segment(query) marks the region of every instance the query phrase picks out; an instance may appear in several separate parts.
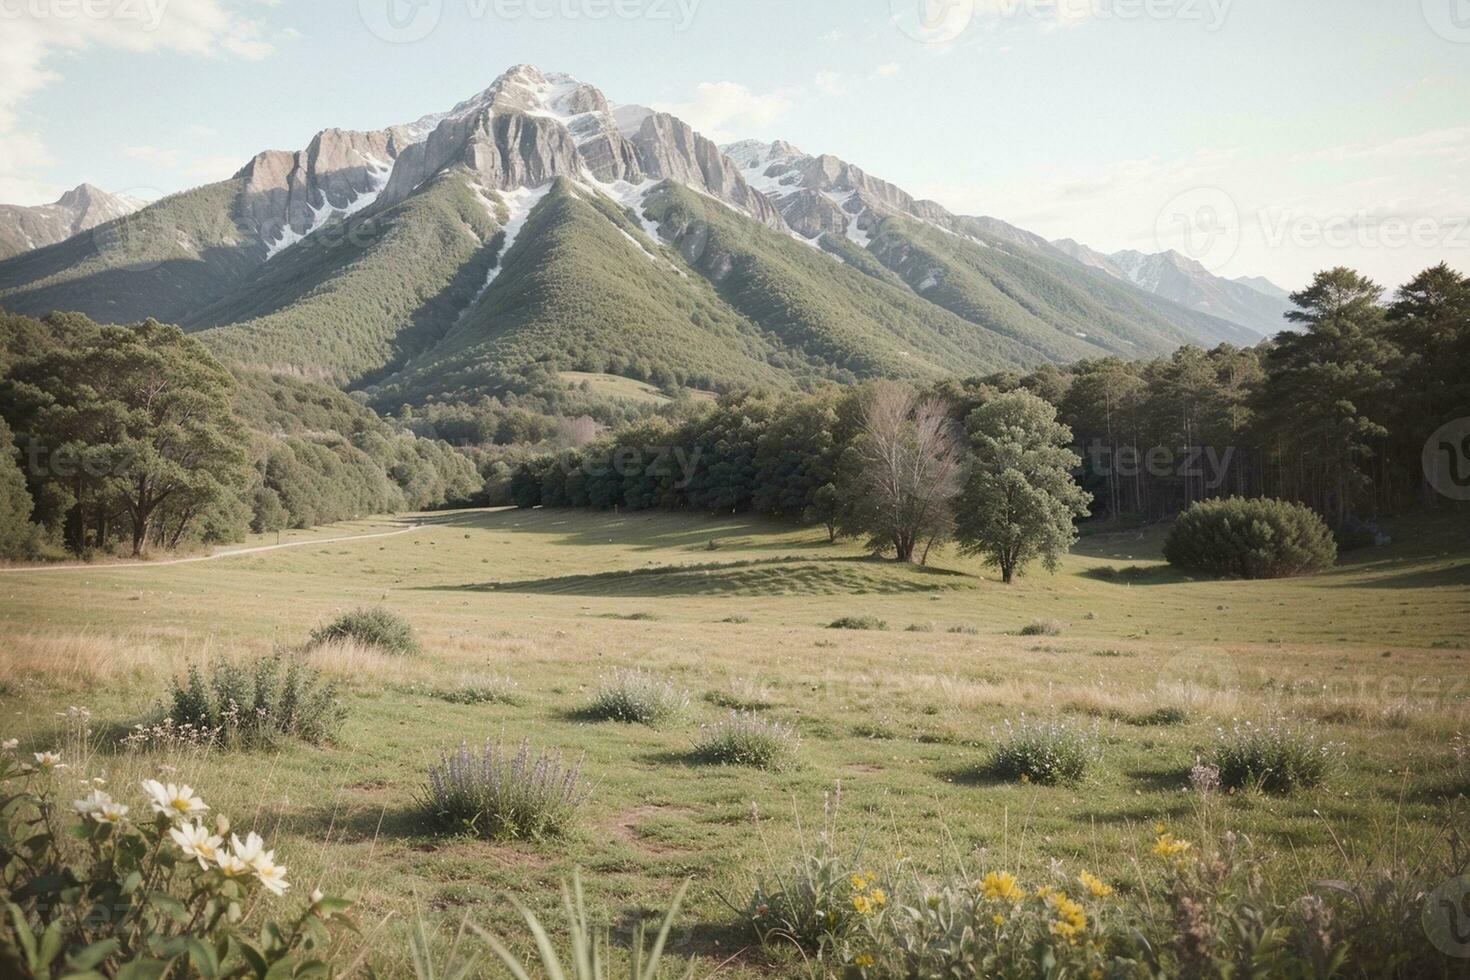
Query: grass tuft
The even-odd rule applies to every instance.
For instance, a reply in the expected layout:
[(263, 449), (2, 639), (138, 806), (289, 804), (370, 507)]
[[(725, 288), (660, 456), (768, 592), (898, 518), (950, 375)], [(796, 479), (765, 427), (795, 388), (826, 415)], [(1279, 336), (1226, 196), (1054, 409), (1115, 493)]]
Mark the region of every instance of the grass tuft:
[(781, 769), (789, 764), (799, 745), (798, 737), (790, 727), (750, 712), (736, 711), (722, 721), (704, 728), (692, 755), (698, 761), (709, 764), (746, 766), (761, 769)]
[(1100, 756), (1096, 730), (1087, 730), (1065, 721), (1043, 721), (1028, 719), (1023, 715), (1018, 723), (1006, 722), (1003, 739), (992, 755), (986, 768), (987, 773), (997, 778), (1048, 785), (1078, 783)]
[(888, 623), (874, 616), (845, 616), (832, 621), (827, 628), (837, 630), (872, 631), (884, 631), (888, 629)]
[(597, 692), (585, 710), (585, 716), (596, 720), (643, 724), (652, 727), (660, 727), (684, 715), (690, 706), (690, 695), (669, 681), (661, 679), (647, 672), (634, 669), (618, 669), (605, 676)]

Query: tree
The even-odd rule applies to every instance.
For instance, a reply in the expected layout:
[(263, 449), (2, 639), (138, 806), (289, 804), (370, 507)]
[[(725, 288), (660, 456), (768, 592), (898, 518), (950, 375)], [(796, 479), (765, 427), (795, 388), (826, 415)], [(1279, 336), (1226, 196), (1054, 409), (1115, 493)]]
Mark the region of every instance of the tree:
[(15, 559), (25, 558), (36, 541), (37, 529), (30, 522), (33, 504), (24, 476), (13, 455), (14, 448), (12, 432), (4, 420), (0, 417), (0, 558)]
[(1346, 267), (1318, 273), (1311, 286), (1291, 297), (1299, 309), (1286, 315), (1306, 329), (1300, 333), (1282, 332), (1266, 357), (1266, 379), (1257, 406), (1278, 453), (1281, 484), (1287, 493), (1324, 513), (1334, 512), (1340, 525), (1375, 482), (1367, 467), (1375, 459), (1375, 444), (1387, 438), (1387, 371), (1396, 355), (1383, 330), (1382, 288)]
[(957, 491), (962, 454), (947, 404), (937, 399), (921, 399), (909, 388), (889, 382), (876, 382), (869, 391), (862, 431), (852, 450), (852, 466), (848, 468), (846, 493), (853, 502), (849, 519), (855, 529), (868, 534), (874, 543), (893, 548), (899, 562), (912, 562), (921, 545), (924, 556), (950, 533), (953, 524), (950, 502)]
[(47, 438), (44, 480), (63, 483), (70, 495), (69, 538), (80, 551), (88, 526), (94, 528), (98, 545), (106, 543), (110, 518), (117, 513), (129, 520), (132, 554), (142, 554), (152, 529), (162, 506), (169, 503), (177, 522), (166, 534), (169, 541), (180, 540), (194, 516), (243, 481), (247, 463), (245, 430), (231, 408), (234, 379), (204, 348), (177, 328), (149, 320), (136, 326), (76, 326), (65, 341), (14, 367), (10, 390), (23, 405), (30, 433)]
[(964, 553), (984, 556), (987, 563), (998, 567), (1007, 585), (1034, 560), (1040, 559), (1048, 570), (1056, 570), (1059, 558), (1076, 541), (1075, 519), (1086, 515), (1091, 496), (1077, 486), (1070, 472), (1080, 465), (1080, 459), (1070, 448), (1072, 432), (1057, 421), (1055, 408), (1037, 396), (1021, 391), (998, 397), (973, 413), (967, 424), (975, 456), (972, 470), (957, 503), (956, 536)]
[(837, 487), (831, 483), (827, 483), (816, 490), (811, 496), (811, 502), (803, 514), (803, 520), (809, 523), (818, 523), (825, 527), (829, 536), (829, 543), (836, 543), (839, 536), (843, 511), (842, 497)]

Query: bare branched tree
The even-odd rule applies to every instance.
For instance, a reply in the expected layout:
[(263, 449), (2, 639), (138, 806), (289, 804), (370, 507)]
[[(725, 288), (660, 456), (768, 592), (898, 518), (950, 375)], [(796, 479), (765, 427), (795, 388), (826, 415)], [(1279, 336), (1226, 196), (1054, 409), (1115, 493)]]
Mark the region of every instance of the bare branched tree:
[(855, 446), (856, 465), (850, 469), (851, 519), (855, 529), (868, 533), (875, 543), (892, 548), (901, 563), (927, 559), (931, 547), (947, 538), (954, 527), (951, 501), (958, 491), (963, 454), (947, 405), (939, 399), (919, 399), (909, 387), (882, 381), (873, 386), (866, 409), (863, 433)]

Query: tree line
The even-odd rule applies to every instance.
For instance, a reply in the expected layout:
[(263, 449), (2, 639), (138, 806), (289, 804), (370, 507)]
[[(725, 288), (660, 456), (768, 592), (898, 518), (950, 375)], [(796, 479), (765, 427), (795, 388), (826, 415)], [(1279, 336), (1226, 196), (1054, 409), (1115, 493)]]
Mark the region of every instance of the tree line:
[(1033, 558), (1048, 559), (1070, 543), (1070, 515), (1146, 521), (1178, 513), (1196, 501), (1227, 497), (1272, 497), (1307, 504), (1343, 534), (1375, 517), (1436, 499), (1423, 464), (1426, 441), (1439, 427), (1470, 414), (1470, 280), (1443, 265), (1422, 272), (1386, 303), (1382, 287), (1347, 268), (1328, 269), (1294, 297), (1294, 328), (1252, 347), (1183, 348), (1166, 358), (1130, 362), (1112, 358), (943, 382), (924, 390), (883, 381), (798, 396), (743, 391), (682, 419), (646, 418), (574, 450), (521, 459), (504, 485), (502, 502), (518, 505), (764, 513), (824, 526), (832, 537), (862, 536), (901, 560), (923, 561), (936, 545), (953, 538), (964, 549), (989, 554), (1007, 577)]
[(0, 456), (0, 557), (33, 558), (62, 550), (75, 554), (119, 550), (138, 555), (150, 549), (238, 540), (248, 530), (266, 532), (406, 509), (421, 509), (470, 500), (483, 484), (471, 461), (444, 444), (397, 430), (340, 391), (299, 378), (224, 367), (196, 340), (180, 330), (151, 320), (131, 326), (100, 325), (79, 314), (55, 314), (43, 320), (0, 314), (0, 444), (12, 451)]

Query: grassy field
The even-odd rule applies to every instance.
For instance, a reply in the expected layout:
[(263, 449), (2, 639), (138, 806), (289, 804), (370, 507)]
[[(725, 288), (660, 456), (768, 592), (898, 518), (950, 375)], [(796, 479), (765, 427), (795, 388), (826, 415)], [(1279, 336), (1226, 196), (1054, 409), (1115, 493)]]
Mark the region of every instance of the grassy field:
[[(782, 865), (834, 810), (844, 843), (938, 868), (955, 859), (1038, 874), (1054, 857), (1122, 882), (1146, 853), (1155, 820), (1186, 827), (1199, 819), (1186, 777), (1222, 725), (1287, 716), (1314, 720), (1343, 751), (1342, 765), (1323, 788), (1283, 797), (1241, 793), (1211, 811), (1215, 829), (1238, 829), (1277, 854), (1276, 874), (1302, 880), (1339, 873), (1347, 856), (1367, 858), (1386, 839), (1407, 850), (1432, 838), (1468, 786), (1448, 747), (1470, 711), (1470, 526), (1450, 516), (1394, 527), (1395, 544), (1349, 555), (1336, 570), (1315, 578), (1267, 583), (1187, 581), (1162, 566), (1158, 530), (1087, 535), (1055, 576), (1036, 572), (1009, 589), (976, 563), (943, 554), (930, 569), (898, 567), (809, 531), (742, 518), (492, 511), (361, 522), (282, 539), (315, 543), (200, 563), (0, 573), (0, 733), (30, 750), (66, 743), (66, 709), (85, 705), (95, 734), (82, 765), (121, 785), (170, 764), (220, 810), (270, 836), (298, 886), (361, 894), (366, 919), (422, 913), (447, 930), (464, 915), (506, 926), (505, 890), (550, 909), (558, 883), (580, 865), (595, 903), (610, 914), (663, 907), (684, 877), (695, 879), (677, 947), (714, 965), (739, 952), (721, 976), (785, 975), (755, 952), (737, 914), (759, 869)], [(190, 664), (302, 647), (310, 631), (341, 612), (380, 603), (410, 620), (425, 648), (419, 656), (312, 654), (342, 684), (350, 715), (338, 744), (265, 753), (184, 752), (166, 758), (114, 750), (101, 735), (151, 717), (169, 681)], [(584, 759), (595, 792), (571, 840), (505, 846), (436, 834), (415, 806), (427, 766), (461, 740), (522, 739)], [(1068, 716), (1096, 726), (1103, 760), (1079, 787), (996, 783), (978, 774), (1004, 723), (1021, 717)], [(690, 754), (700, 724), (721, 719), (731, 691), (764, 690), (769, 713), (800, 732), (798, 765), (777, 773), (696, 765)], [(636, 665), (669, 678), (695, 696), (692, 716), (664, 729), (587, 721), (579, 712), (609, 669)], [(481, 672), (514, 678), (523, 696), (519, 705), (452, 705), (435, 694)], [(374, 937), (385, 973), (406, 970), (403, 918)], [(888, 629), (861, 633), (825, 628), (839, 616), (877, 616)], [(1035, 620), (1053, 622), (1057, 636), (1019, 636)]]

